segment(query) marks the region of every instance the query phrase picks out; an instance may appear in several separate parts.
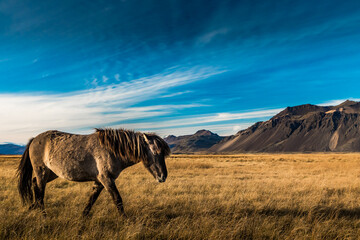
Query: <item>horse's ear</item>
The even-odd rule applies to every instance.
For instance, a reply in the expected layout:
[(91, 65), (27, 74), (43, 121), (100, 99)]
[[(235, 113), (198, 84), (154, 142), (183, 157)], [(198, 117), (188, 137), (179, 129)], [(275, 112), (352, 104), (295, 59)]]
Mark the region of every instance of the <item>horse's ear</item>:
[(148, 145), (150, 145), (149, 141), (145, 133), (143, 133), (143, 137), (145, 141)]

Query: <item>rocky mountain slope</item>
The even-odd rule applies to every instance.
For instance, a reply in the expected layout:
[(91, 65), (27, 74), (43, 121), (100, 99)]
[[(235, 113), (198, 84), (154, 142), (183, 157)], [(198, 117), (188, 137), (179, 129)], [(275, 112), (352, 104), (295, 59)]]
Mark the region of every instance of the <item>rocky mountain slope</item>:
[(181, 136), (175, 137), (177, 136), (171, 135), (169, 136), (164, 139), (169, 145), (171, 149), (172, 153), (190, 153), (206, 151), (215, 144), (222, 140), (224, 138), (207, 130), (200, 130), (195, 133), (196, 134), (190, 135)]
[(237, 134), (225, 138), (220, 142), (209, 149), (210, 152), (222, 152), (226, 153), (235, 152), (319, 152), (330, 151), (349, 152), (360, 151), (360, 102), (346, 101), (338, 106), (319, 106), (308, 104), (292, 107), (288, 107), (267, 121), (263, 122), (258, 122), (246, 129), (238, 132)]

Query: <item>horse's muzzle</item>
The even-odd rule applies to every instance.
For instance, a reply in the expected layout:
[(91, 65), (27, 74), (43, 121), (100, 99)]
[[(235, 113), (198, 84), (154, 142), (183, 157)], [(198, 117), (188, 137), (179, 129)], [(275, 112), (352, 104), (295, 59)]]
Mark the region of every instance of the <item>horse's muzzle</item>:
[(157, 177), (158, 182), (162, 183), (165, 182), (166, 178), (167, 177), (162, 175), (161, 177)]

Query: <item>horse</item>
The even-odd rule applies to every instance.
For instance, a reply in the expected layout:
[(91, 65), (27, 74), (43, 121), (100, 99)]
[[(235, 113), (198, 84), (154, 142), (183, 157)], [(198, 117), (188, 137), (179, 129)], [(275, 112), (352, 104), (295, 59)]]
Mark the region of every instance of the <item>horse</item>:
[(77, 182), (94, 181), (93, 190), (86, 206), (82, 213), (84, 217), (87, 216), (99, 195), (104, 188), (108, 191), (112, 198), (120, 215), (125, 217), (123, 202), (115, 183), (116, 179), (122, 170), (142, 161), (145, 167), (153, 176), (159, 182), (165, 182), (167, 175), (167, 170), (165, 162), (165, 158), (171, 154), (170, 149), (166, 142), (160, 137), (153, 133), (143, 133), (130, 130), (120, 129), (96, 129), (94, 133), (87, 135), (79, 135), (53, 130), (44, 132), (29, 141), (23, 154), (17, 170), (18, 180), (18, 188), (23, 204), (30, 203), (29, 209), (40, 209), (46, 215), (44, 204), (45, 185), (58, 177)]

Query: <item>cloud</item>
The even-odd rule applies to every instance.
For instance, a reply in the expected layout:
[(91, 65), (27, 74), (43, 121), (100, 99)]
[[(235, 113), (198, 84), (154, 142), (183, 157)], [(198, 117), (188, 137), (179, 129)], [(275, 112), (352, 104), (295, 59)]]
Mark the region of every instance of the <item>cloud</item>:
[(114, 75), (114, 77), (116, 81), (120, 81), (120, 73), (119, 75), (118, 73)]
[[(214, 126), (220, 123), (223, 125), (229, 121), (249, 119), (257, 119), (267, 117), (271, 117), (279, 112), (284, 109), (280, 108), (282, 109), (254, 110), (246, 112), (236, 113), (224, 113), (208, 114), (192, 116), (189, 116), (182, 118), (157, 122), (127, 123), (121, 124), (116, 127), (125, 127), (129, 128), (146, 130), (151, 131), (162, 132), (166, 129), (170, 129), (172, 132), (174, 128), (182, 128), (184, 129), (189, 128), (193, 129), (193, 125), (197, 125), (196, 129), (197, 128), (205, 128), (206, 125), (210, 125)], [(231, 124), (231, 127), (227, 128), (228, 130), (232, 129), (234, 131), (241, 129), (242, 125), (236, 124)], [(233, 127), (238, 126), (236, 129)], [(216, 127), (219, 128), (219, 126)]]
[(180, 109), (204, 106), (199, 104), (163, 105), (136, 107), (134, 105), (150, 99), (156, 98), (167, 92), (170, 88), (206, 78), (223, 72), (212, 68), (202, 68), (199, 67), (181, 71), (177, 69), (172, 69), (167, 72), (118, 84), (105, 87), (98, 87), (88, 90), (73, 92), (69, 94), (43, 94), (39, 93), (23, 94), (0, 94), (0, 111), (2, 114), (0, 121), (0, 142), (8, 142), (23, 143), (29, 138), (45, 130), (56, 129), (65, 131), (90, 132), (92, 128), (97, 127), (112, 126), (114, 122), (127, 121), (133, 119), (141, 119), (169, 114), (175, 109)]
[(346, 99), (343, 99), (331, 100), (318, 104), (320, 106), (335, 106), (340, 104), (346, 101), (347, 100), (356, 101), (360, 101), (360, 98), (350, 98)]
[(103, 74), (102, 79), (103, 83), (105, 83), (110, 79), (104, 75)]
[(193, 92), (191, 91), (185, 91), (181, 92), (178, 92), (165, 95), (162, 96), (162, 98), (168, 98), (181, 95)]
[(97, 78), (93, 78), (92, 82), (91, 80), (91, 85), (96, 86), (94, 87), (98, 86), (98, 79)]
[(227, 34), (229, 31), (229, 29), (227, 28), (221, 28), (207, 33), (203, 35), (197, 40), (197, 44), (205, 44), (209, 43), (217, 37), (223, 35)]

